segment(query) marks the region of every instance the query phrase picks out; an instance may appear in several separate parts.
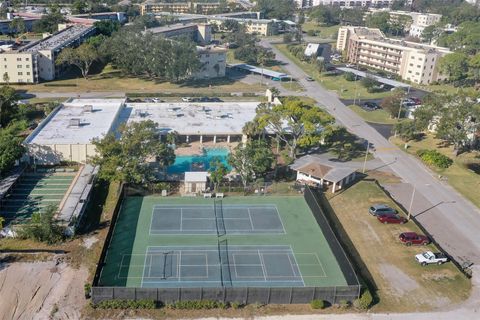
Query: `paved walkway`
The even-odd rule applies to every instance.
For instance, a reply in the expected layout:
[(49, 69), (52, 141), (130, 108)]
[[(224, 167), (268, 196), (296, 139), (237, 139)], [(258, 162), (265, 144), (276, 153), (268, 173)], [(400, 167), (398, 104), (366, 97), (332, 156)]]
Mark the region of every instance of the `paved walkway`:
[[(309, 82), (304, 79), (308, 76), (299, 67), (292, 63), (280, 52), (267, 41), (261, 41), (262, 45), (271, 48), (276, 55), (276, 59), (284, 63), (283, 68), (291, 75), (299, 80), (306, 90), (306, 95), (316, 100), (342, 124), (355, 134), (367, 140), (376, 147), (375, 156), (389, 166), (396, 175), (402, 178), (404, 182), (416, 186), (415, 206), (419, 208), (423, 205), (429, 207), (428, 214), (419, 215), (418, 219), (426, 229), (433, 230), (436, 239), (442, 247), (446, 248), (449, 254), (457, 259), (461, 260), (467, 257), (476, 264), (480, 264), (480, 210), (446, 183), (440, 180), (418, 160), (407, 154), (391, 143), (370, 126), (360, 117), (342, 103), (334, 93), (327, 90), (316, 82)], [(409, 197), (399, 195), (399, 200), (405, 207), (409, 207)]]

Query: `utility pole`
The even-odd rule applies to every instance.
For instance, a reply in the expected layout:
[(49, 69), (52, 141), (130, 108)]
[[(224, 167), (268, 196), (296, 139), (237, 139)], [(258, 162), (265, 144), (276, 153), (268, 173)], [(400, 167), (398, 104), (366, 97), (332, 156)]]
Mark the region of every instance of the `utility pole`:
[(413, 190), (410, 203), (409, 207), (407, 220), (410, 220), (411, 216), (412, 208), (415, 194), (416, 190), (416, 188), (414, 184), (413, 186)]
[(369, 150), (369, 142), (367, 139), (367, 147), (364, 161), (362, 173), (365, 173), (366, 169), (366, 164), (368, 156)]

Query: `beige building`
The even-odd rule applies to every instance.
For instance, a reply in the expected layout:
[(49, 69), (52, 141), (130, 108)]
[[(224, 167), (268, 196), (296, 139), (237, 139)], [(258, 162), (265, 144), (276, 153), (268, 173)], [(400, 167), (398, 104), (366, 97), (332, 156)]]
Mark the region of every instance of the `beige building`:
[(274, 35), (278, 33), (278, 22), (273, 20), (265, 19), (239, 18), (236, 18), (220, 16), (212, 16), (207, 19), (209, 23), (215, 24), (220, 28), (222, 28), (223, 23), (228, 20), (232, 20), (236, 21), (240, 24), (246, 26), (245, 33), (253, 34), (257, 34), (263, 36), (269, 36)]
[(55, 64), (56, 59), (61, 51), (67, 47), (77, 46), (95, 33), (95, 28), (90, 26), (74, 25), (66, 28), (41, 40), (33, 42), (18, 48), (6, 48), (0, 49), (0, 66), (1, 82), (18, 83), (37, 83), (41, 80), (53, 80), (60, 74), (63, 69)]
[(447, 78), (439, 73), (438, 63), (441, 57), (451, 53), (449, 49), (435, 46), (387, 38), (383, 34), (379, 29), (375, 29), (359, 27), (340, 27), (337, 39), (337, 50), (343, 52), (349, 63), (358, 64), (399, 75), (402, 79), (414, 82), (420, 84), (429, 84)]
[(92, 143), (92, 139), (101, 138), (115, 129), (118, 124), (118, 120), (124, 105), (125, 99), (70, 99), (50, 113), (32, 133), (27, 138), (24, 143), (27, 148), (27, 156), (30, 163), (46, 165), (51, 164), (57, 164), (64, 161), (84, 163), (91, 157), (97, 155), (95, 147)]
[(422, 34), (424, 29), (429, 26), (437, 24), (441, 20), (442, 16), (441, 14), (424, 13), (403, 11), (392, 11), (388, 9), (370, 9), (367, 14), (382, 12), (388, 12), (390, 16), (390, 20), (394, 21), (402, 16), (406, 16), (411, 18), (411, 22), (405, 25), (405, 29), (409, 34), (411, 36), (420, 38)]
[(148, 1), (140, 5), (140, 10), (142, 15), (151, 13), (155, 14), (156, 13), (164, 12), (179, 13), (179, 14), (184, 13), (207, 14), (212, 13), (220, 7), (220, 2), (194, 2), (196, 1), (176, 2), (170, 3), (162, 2)]
[(147, 31), (156, 35), (160, 35), (166, 38), (180, 38), (185, 37), (196, 43), (203, 45), (207, 45), (211, 42), (212, 36), (211, 25), (203, 23), (193, 23), (185, 24), (179, 23), (177, 24), (169, 25), (147, 29)]
[(201, 64), (201, 68), (192, 76), (196, 79), (205, 79), (214, 78), (225, 77), (226, 73), (226, 61), (227, 49), (219, 47), (211, 46), (204, 47), (197, 47), (198, 58), (199, 58)]
[(348, 8), (357, 7), (389, 7), (394, 0), (294, 0), (298, 8), (307, 8), (322, 5), (328, 5)]

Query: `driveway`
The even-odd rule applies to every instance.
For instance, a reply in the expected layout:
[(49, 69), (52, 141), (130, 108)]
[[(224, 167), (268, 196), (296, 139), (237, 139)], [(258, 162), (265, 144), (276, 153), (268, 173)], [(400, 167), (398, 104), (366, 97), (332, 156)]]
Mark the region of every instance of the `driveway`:
[[(419, 161), (401, 150), (390, 142), (340, 101), (335, 93), (328, 91), (316, 82), (309, 82), (305, 80), (306, 74), (267, 41), (263, 40), (261, 44), (272, 49), (278, 60), (284, 63), (283, 67), (286, 71), (299, 80), (306, 90), (305, 95), (314, 99), (320, 104), (351, 132), (369, 141), (376, 149), (375, 156), (389, 166), (391, 170), (405, 182), (411, 185), (415, 185), (417, 195), (414, 199), (415, 206), (425, 206), (429, 209), (421, 215), (416, 218), (430, 233), (435, 235), (436, 241), (453, 257), (462, 262), (466, 256), (475, 264), (480, 264), (480, 210), (446, 183), (442, 181)], [(402, 196), (394, 194), (405, 207), (409, 207), (410, 197), (405, 197), (405, 191), (401, 191)]]

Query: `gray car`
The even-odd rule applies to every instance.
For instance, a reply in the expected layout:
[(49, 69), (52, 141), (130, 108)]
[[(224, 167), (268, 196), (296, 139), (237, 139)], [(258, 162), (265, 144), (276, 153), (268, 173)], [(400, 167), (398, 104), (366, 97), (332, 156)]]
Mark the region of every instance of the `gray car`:
[(374, 205), (369, 208), (369, 213), (375, 216), (376, 216), (380, 214), (395, 214), (399, 213), (395, 209), (390, 207), (390, 206), (383, 204), (377, 204), (375, 205)]

